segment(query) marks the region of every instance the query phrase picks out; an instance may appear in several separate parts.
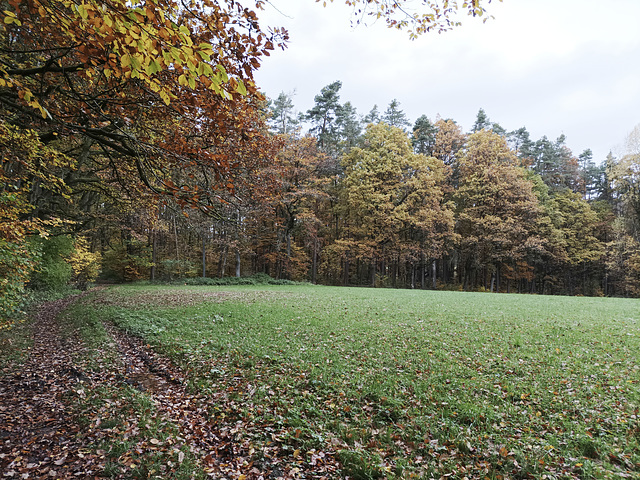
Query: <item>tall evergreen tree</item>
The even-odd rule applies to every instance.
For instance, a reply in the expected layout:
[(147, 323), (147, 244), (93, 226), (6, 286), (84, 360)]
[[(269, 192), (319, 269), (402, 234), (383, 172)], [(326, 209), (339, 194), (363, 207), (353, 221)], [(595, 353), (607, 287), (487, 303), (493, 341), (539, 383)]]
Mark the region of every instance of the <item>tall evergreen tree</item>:
[(477, 114), (475, 122), (472, 128), (472, 133), (474, 133), (484, 129), (487, 130), (491, 129), (491, 123), (484, 109), (480, 108)]
[(380, 115), (377, 104), (373, 106), (373, 107), (367, 115), (363, 118), (363, 122), (365, 126), (372, 123), (376, 124), (380, 122)]
[(397, 99), (393, 99), (390, 103), (387, 109), (382, 117), (382, 120), (391, 126), (403, 129), (411, 125), (405, 114), (400, 108), (400, 104)]
[(338, 126), (336, 120), (339, 111), (341, 107), (339, 102), (340, 98), (339, 91), (342, 86), (342, 81), (336, 81), (322, 88), (320, 93), (314, 97), (315, 106), (306, 112), (305, 119), (311, 122), (313, 126), (310, 131), (317, 138), (320, 149), (328, 153), (335, 153), (338, 141)]
[(412, 143), (415, 153), (424, 154), (430, 156), (432, 155), (436, 140), (437, 128), (426, 115), (423, 115), (418, 118), (414, 124), (413, 131)]
[(341, 145), (345, 148), (345, 153), (355, 146), (356, 146), (362, 133), (362, 122), (358, 116), (356, 108), (349, 102), (347, 102), (339, 108), (337, 112), (336, 121), (339, 131)]
[(270, 124), (275, 131), (280, 134), (289, 134), (296, 128), (299, 123), (295, 113), (292, 95), (281, 92), (278, 97), (270, 102)]
[(507, 139), (509, 146), (520, 159), (523, 160), (532, 158), (533, 154), (533, 148), (534, 142), (530, 139), (530, 135), (526, 127), (522, 127), (508, 134)]
[(552, 193), (562, 191), (568, 189), (575, 192), (584, 192), (584, 183), (579, 168), (579, 163), (565, 143), (567, 138), (561, 134), (554, 142), (550, 141), (546, 136), (535, 142), (533, 149), (533, 168), (534, 172), (541, 176), (543, 180), (549, 187)]

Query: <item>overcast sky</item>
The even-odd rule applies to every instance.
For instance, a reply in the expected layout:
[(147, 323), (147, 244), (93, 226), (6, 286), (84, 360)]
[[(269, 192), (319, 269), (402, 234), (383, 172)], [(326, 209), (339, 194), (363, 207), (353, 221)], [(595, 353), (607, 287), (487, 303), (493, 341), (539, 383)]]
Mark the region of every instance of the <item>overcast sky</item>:
[(376, 104), (382, 113), (395, 97), (412, 123), (423, 113), (433, 120), (438, 116), (455, 119), (466, 132), (471, 128), (479, 108), (483, 108), (491, 120), (511, 131), (525, 125), (534, 140), (546, 135), (550, 140), (566, 134), (568, 145), (576, 156), (587, 148), (592, 148), (596, 162), (602, 161), (610, 150), (615, 152), (626, 136), (640, 121), (640, 0), (505, 0), (487, 5), (494, 18), (485, 22), (464, 16), (462, 26), (444, 34), (428, 33), (411, 42), (407, 33), (386, 28), (382, 21), (352, 28), (350, 10), (341, 0), (324, 8), (313, 0), (272, 0), (260, 14), (261, 25), (284, 26), (290, 33), (289, 47), (266, 58), (256, 75), (256, 83), (269, 97), (276, 98), (280, 92), (295, 93), (294, 102), (299, 111), (304, 112), (313, 106), (313, 100), (323, 87), (336, 80), (342, 80), (341, 102), (350, 101), (363, 116)]

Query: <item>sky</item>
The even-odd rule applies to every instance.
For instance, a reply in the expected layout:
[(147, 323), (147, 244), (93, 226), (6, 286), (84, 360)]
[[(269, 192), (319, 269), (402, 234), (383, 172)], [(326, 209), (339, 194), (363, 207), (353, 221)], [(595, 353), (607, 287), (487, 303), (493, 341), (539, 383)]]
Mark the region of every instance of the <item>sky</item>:
[(290, 32), (289, 48), (275, 51), (264, 61), (255, 76), (256, 84), (272, 99), (282, 92), (292, 94), (297, 111), (305, 112), (313, 106), (315, 97), (323, 87), (337, 80), (342, 81), (341, 102), (349, 101), (365, 116), (375, 104), (382, 113), (394, 98), (412, 123), (420, 116), (452, 118), (466, 131), (471, 129), (479, 109), (483, 108), (490, 119), (510, 131), (525, 126), (535, 141), (544, 135), (553, 140), (564, 133), (566, 143), (576, 156), (589, 147), (597, 163), (603, 161), (610, 150), (618, 156), (625, 138), (640, 121), (640, 0), (504, 0), (501, 4), (495, 0), (486, 6), (492, 18), (485, 21), (462, 16), (462, 25), (446, 33), (428, 33), (412, 41), (407, 33), (387, 28), (381, 20), (352, 27), (352, 10), (339, 0), (325, 7), (313, 0), (271, 0), (259, 14), (261, 26), (283, 26)]

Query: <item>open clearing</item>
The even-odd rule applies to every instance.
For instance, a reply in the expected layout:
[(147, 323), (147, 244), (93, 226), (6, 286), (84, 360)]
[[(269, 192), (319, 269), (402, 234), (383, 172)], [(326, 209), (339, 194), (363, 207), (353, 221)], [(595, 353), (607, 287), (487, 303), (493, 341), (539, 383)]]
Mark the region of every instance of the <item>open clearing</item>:
[[(108, 466), (102, 473), (115, 478), (316, 478), (548, 478), (637, 478), (640, 474), (640, 304), (635, 300), (297, 286), (249, 287), (191, 287), (119, 286), (85, 295), (60, 320), (66, 336), (78, 331), (86, 347), (75, 363), (89, 379), (81, 394), (70, 399), (81, 433), (99, 441), (95, 458)], [(155, 366), (148, 375), (137, 371), (140, 361)], [(107, 386), (98, 379), (115, 370)], [(213, 436), (208, 442), (198, 443), (200, 437)]]

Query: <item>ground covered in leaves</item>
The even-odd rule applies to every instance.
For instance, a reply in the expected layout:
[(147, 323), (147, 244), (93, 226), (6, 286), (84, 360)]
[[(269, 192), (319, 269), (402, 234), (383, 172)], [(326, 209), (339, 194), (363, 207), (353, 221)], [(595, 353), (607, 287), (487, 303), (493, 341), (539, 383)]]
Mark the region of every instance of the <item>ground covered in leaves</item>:
[[(27, 335), (14, 335), (0, 356), (6, 359), (0, 381), (0, 467), (8, 478), (203, 478), (232, 479), (343, 478), (367, 480), (377, 478), (537, 479), (640, 478), (640, 363), (640, 312), (634, 300), (549, 297), (315, 287), (192, 287), (127, 286), (100, 290), (80, 298), (47, 305), (33, 321), (33, 347), (26, 351)], [(7, 353), (29, 351), (25, 359)]]
[[(20, 346), (27, 354), (16, 356), (8, 352), (15, 347), (15, 336), (7, 335), (2, 339), (0, 389), (0, 478), (32, 479), (53, 478), (174, 478), (179, 479), (206, 478), (263, 479), (288, 478), (332, 478), (337, 476), (338, 466), (333, 456), (320, 453), (311, 462), (283, 461), (276, 446), (266, 447), (260, 452), (260, 462), (255, 462), (256, 450), (237, 435), (242, 423), (219, 423), (210, 411), (223, 409), (215, 395), (204, 395), (188, 387), (185, 372), (154, 352), (138, 338), (127, 335), (107, 323), (91, 318), (74, 316), (73, 304), (78, 301), (77, 296), (41, 305), (30, 324), (15, 327), (27, 331)], [(109, 295), (103, 292), (96, 304), (109, 303)], [(176, 304), (190, 303), (193, 299), (184, 296)], [(216, 301), (225, 295), (204, 296)]]

